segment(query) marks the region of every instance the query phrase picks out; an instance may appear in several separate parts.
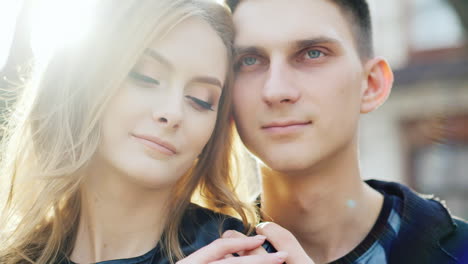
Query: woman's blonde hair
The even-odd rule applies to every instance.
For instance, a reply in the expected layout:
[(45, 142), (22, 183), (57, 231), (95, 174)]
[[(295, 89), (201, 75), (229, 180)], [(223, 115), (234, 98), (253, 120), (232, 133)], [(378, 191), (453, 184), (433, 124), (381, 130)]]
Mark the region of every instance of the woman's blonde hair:
[[(83, 176), (81, 172), (93, 156), (100, 142), (100, 118), (110, 99), (149, 44), (162, 37), (184, 19), (195, 16), (205, 19), (219, 35), (225, 44), (230, 61), (232, 57), (233, 27), (228, 11), (218, 4), (194, 0), (144, 0), (122, 1), (103, 0), (96, 3), (96, 22), (80, 44), (69, 43), (59, 46), (47, 62), (39, 64), (28, 83), (20, 92), (15, 107), (10, 115), (3, 137), (0, 176), (0, 260), (2, 264), (59, 262), (72, 251), (80, 214), (80, 186)], [(247, 227), (249, 221), (256, 221), (255, 211), (239, 198), (238, 179), (235, 172), (241, 164), (235, 154), (233, 122), (231, 118), (231, 84), (233, 75), (230, 70), (225, 83), (214, 132), (192, 169), (177, 182), (174, 195), (169, 206), (169, 217), (161, 243), (171, 261), (182, 258), (183, 254), (180, 248), (178, 233), (182, 217), (191, 200), (196, 196), (199, 203), (213, 210), (240, 217)]]

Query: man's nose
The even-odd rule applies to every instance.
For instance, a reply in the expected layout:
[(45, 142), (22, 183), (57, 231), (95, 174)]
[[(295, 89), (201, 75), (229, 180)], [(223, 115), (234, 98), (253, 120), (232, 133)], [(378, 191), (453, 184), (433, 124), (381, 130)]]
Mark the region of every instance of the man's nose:
[(291, 66), (283, 61), (278, 61), (270, 63), (268, 74), (262, 91), (262, 98), (265, 103), (270, 106), (276, 106), (296, 103), (300, 99), (301, 93), (297, 86), (295, 88), (295, 83), (292, 77), (292, 71)]

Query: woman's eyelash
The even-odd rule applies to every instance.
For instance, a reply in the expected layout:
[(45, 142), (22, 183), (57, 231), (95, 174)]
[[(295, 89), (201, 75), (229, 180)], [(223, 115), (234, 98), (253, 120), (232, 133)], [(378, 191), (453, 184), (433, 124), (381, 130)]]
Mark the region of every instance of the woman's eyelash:
[(129, 72), (129, 76), (134, 79), (145, 82), (157, 85), (161, 84), (160, 83), (159, 81), (150, 77), (139, 73), (133, 70)]
[[(139, 73), (133, 70), (129, 72), (129, 76), (134, 79), (148, 83), (159, 85), (160, 83), (159, 81), (150, 77)], [(213, 105), (209, 103), (192, 96), (187, 96), (185, 97), (191, 100), (198, 105), (203, 108), (209, 110), (214, 111), (213, 106)]]
[(191, 100), (203, 108), (209, 110), (214, 111), (214, 109), (212, 107), (213, 105), (209, 103), (192, 96), (188, 96), (188, 95), (185, 97)]

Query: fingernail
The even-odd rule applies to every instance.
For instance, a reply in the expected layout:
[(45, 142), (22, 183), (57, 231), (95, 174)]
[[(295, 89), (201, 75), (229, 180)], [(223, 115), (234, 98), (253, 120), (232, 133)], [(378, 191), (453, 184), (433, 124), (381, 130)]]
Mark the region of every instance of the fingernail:
[(283, 251), (280, 251), (275, 253), (278, 258), (279, 262), (282, 263), (287, 259), (288, 255), (288, 253)]
[(258, 229), (263, 229), (266, 225), (270, 223), (271, 222), (261, 222), (263, 223), (259, 223), (256, 227)]
[(266, 238), (266, 236), (262, 235), (257, 235), (253, 237), (256, 239), (261, 240), (265, 240)]
[(225, 232), (224, 232), (222, 236), (224, 238), (229, 238), (233, 236), (234, 232), (230, 230), (229, 230)]

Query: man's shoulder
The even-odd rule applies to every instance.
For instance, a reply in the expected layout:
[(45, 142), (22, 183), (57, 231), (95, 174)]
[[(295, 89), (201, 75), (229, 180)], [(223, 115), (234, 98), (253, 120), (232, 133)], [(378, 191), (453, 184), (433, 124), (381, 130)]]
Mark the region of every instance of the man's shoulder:
[(457, 228), (460, 232), (461, 233), (468, 235), (468, 222), (466, 220), (458, 218), (459, 217), (454, 217), (454, 222), (456, 223), (457, 227)]
[(453, 252), (454, 256), (455, 256), (459, 259), (459, 263), (468, 263), (468, 222), (465, 220), (457, 218), (454, 218), (454, 220), (456, 227), (455, 231), (446, 239), (443, 242), (444, 247), (450, 252)]
[(393, 252), (391, 259), (399, 263), (468, 263), (468, 259), (465, 259), (468, 252), (468, 225), (466, 221), (457, 218), (451, 215), (450, 212), (442, 201), (433, 195), (423, 195), (416, 192), (407, 186), (398, 183), (373, 180), (369, 180), (365, 182), (372, 187), (385, 195), (392, 195), (397, 197), (402, 200), (401, 220), (401, 228), (397, 238), (394, 243)]
[(413, 214), (415, 213), (430, 216), (438, 215), (443, 218), (447, 219), (447, 215), (451, 220), (451, 216), (444, 202), (435, 196), (431, 195), (422, 194), (418, 193), (409, 187), (400, 183), (375, 180), (367, 180), (366, 183), (373, 188), (378, 191), (385, 195), (395, 196), (401, 199), (403, 204), (403, 217), (418, 216)]
[(467, 233), (467, 221), (456, 217), (451, 214), (444, 201), (433, 195), (419, 194), (407, 186), (399, 183), (374, 180), (369, 180), (365, 182), (372, 187), (385, 195), (392, 195), (398, 197), (402, 202), (402, 210), (401, 214), (402, 220), (406, 225), (413, 224), (417, 226), (419, 230), (424, 227), (438, 226), (435, 231), (439, 230), (443, 233), (444, 228), (449, 234), (448, 230), (460, 230), (461, 233)]

